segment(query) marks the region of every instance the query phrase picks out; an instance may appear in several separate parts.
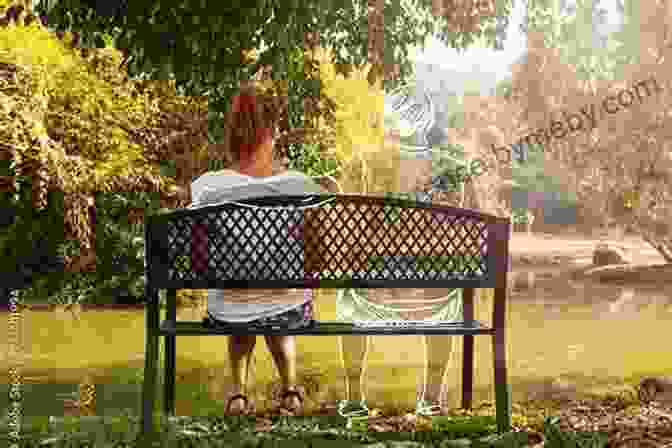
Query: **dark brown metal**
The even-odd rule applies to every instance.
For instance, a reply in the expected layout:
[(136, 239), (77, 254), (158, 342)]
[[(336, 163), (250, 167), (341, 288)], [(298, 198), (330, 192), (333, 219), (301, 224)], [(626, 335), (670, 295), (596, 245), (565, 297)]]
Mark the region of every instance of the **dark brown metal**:
[(495, 271), (496, 283), (494, 294), (493, 317), (493, 326), (494, 332), (492, 341), (493, 345), (493, 360), (497, 425), (500, 432), (510, 431), (511, 407), (511, 394), (509, 389), (507, 377), (506, 346), (505, 332), (506, 328), (506, 311), (507, 277), (509, 258), (509, 249), (510, 223), (494, 225), (491, 241), (495, 256), (503, 264)]
[[(462, 384), (462, 408), (468, 410), (472, 408), (473, 388), (474, 362), (474, 335), (465, 335), (463, 342), (463, 361)], [(474, 324), (474, 288), (465, 288), (463, 294), (463, 315), (465, 327)]]
[[(176, 365), (176, 335), (165, 335), (165, 353), (164, 400), (164, 411), (167, 416), (175, 413), (175, 387)], [(167, 302), (166, 321), (172, 323), (176, 322), (176, 290), (166, 290)]]
[[(193, 210), (182, 210), (159, 216), (149, 217), (148, 224), (153, 230), (152, 235), (160, 242), (151, 256), (162, 259), (161, 264), (169, 268), (160, 270), (155, 286), (161, 288), (214, 288), (219, 283), (221, 288), (307, 288), (305, 273), (319, 274), (320, 284), (311, 287), (339, 288), (343, 281), (357, 280), (352, 287), (369, 288), (387, 287), (398, 288), (422, 287), (417, 283), (432, 279), (434, 287), (459, 287), (495, 287), (492, 269), (497, 263), (487, 242), (488, 224), (501, 222), (501, 218), (446, 206), (435, 206), (413, 201), (397, 201), (382, 197), (338, 195), (318, 195), (308, 197), (312, 204), (324, 203), (314, 208), (296, 209), (287, 206), (298, 203), (306, 196), (260, 198)], [(388, 255), (399, 257), (410, 256), (432, 259), (430, 272), (398, 273), (395, 261), (391, 260), (382, 271), (372, 272), (368, 264), (373, 258)], [(192, 232), (203, 225), (220, 236), (209, 242), (206, 255), (203, 247), (193, 248)], [(254, 258), (260, 259), (269, 252), (283, 254), (267, 267), (276, 271), (262, 275), (254, 267), (246, 268)], [(265, 245), (253, 232), (263, 227), (271, 235), (273, 248)], [(303, 269), (296, 269), (297, 244), (305, 243)], [(204, 258), (213, 261), (207, 269), (184, 269), (185, 256), (195, 266), (203, 268)], [(293, 267), (292, 272), (283, 272), (280, 266), (287, 263)], [(303, 238), (290, 238), (290, 232), (297, 232), (297, 227)], [(394, 209), (401, 211), (400, 219), (391, 219)], [(250, 208), (238, 204), (264, 206), (263, 210)], [(235, 272), (229, 267), (237, 264), (244, 267)]]

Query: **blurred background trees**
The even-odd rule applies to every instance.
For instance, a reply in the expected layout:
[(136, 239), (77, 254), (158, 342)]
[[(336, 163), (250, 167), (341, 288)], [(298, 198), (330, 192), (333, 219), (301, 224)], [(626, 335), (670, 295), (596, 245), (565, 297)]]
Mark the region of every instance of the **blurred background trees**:
[[(669, 146), (670, 128), (666, 124), (670, 98), (668, 86), (669, 58), (665, 58), (670, 44), (670, 12), (667, 3), (650, 2), (646, 3), (622, 2), (625, 23), (618, 33), (610, 34), (603, 46), (586, 51), (586, 41), (592, 29), (588, 20), (599, 15), (594, 2), (577, 2), (577, 15), (567, 17), (553, 14), (554, 2), (531, 9), (529, 24), (529, 51), (514, 71), (511, 100), (525, 111), (518, 121), (522, 135), (538, 128), (548, 127), (551, 117), (563, 120), (562, 111), (573, 112), (594, 104), (598, 115), (596, 128), (570, 134), (562, 139), (554, 139), (544, 146), (545, 163), (564, 168), (564, 177), (583, 206), (594, 211), (593, 219), (602, 217), (602, 227), (605, 231), (612, 226), (632, 228), (656, 249), (668, 261), (672, 261), (671, 218), (672, 153)], [(629, 89), (633, 102), (612, 115), (600, 112), (602, 99)], [(635, 85), (643, 81), (648, 82), (649, 91)]]

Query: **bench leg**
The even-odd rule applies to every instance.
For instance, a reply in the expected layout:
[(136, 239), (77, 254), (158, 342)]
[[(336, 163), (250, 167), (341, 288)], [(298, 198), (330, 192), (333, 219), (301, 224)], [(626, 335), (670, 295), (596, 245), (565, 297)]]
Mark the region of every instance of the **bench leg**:
[(175, 415), (175, 395), (176, 357), (176, 336), (165, 336), (165, 359), (164, 404), (164, 410), (166, 415)]
[(496, 412), (496, 416), (498, 432), (502, 433), (510, 431), (511, 427), (511, 396), (507, 381), (506, 356), (506, 349), (503, 331), (499, 330), (493, 336), (494, 374), (495, 390)]
[[(465, 335), (463, 345), (463, 359), (462, 382), (462, 408), (469, 411), (472, 407), (474, 360), (474, 335)], [(473, 288), (465, 288), (463, 291), (463, 315), (465, 323), (473, 324), (474, 316), (474, 298), (475, 292)]]
[[(176, 364), (176, 335), (171, 336), (165, 336), (165, 345), (164, 350), (165, 358), (164, 395), (164, 406), (165, 416), (174, 415), (175, 411), (175, 386)], [(166, 320), (170, 322), (174, 325), (176, 321), (176, 290), (167, 290), (166, 295), (167, 301)]]
[(472, 407), (473, 389), (474, 356), (474, 335), (464, 335), (463, 352), (462, 387), (462, 408), (469, 411)]
[[(158, 330), (159, 326), (158, 303), (148, 299), (148, 304), (146, 312), (146, 321), (147, 325), (146, 334), (146, 349), (145, 364), (142, 395), (142, 410), (140, 434), (141, 437), (149, 437), (154, 433), (153, 420), (154, 403), (156, 394), (156, 383), (158, 371), (159, 339)], [(156, 299), (158, 301), (158, 293)]]

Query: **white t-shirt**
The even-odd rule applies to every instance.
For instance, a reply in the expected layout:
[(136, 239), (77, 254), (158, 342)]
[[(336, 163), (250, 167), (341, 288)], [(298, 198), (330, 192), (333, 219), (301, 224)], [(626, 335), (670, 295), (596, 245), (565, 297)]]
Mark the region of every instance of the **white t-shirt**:
[[(223, 170), (204, 174), (192, 183), (192, 207), (199, 207), (226, 201), (242, 200), (254, 197), (282, 195), (300, 195), (308, 193), (326, 193), (311, 178), (300, 172), (291, 170), (267, 177), (255, 177), (244, 175), (232, 170)], [(311, 290), (289, 289), (228, 289), (224, 290), (208, 290), (208, 313), (214, 319), (230, 322), (247, 322), (280, 314), (312, 299)], [(262, 240), (273, 238), (288, 238), (290, 234), (284, 235), (282, 229), (268, 230), (261, 227), (255, 230)], [(303, 252), (300, 257), (294, 257), (294, 269), (303, 271)], [(234, 236), (240, 231), (233, 225), (230, 230)], [(282, 269), (289, 269), (288, 263), (282, 263)], [(209, 260), (210, 267), (214, 267), (214, 260)]]

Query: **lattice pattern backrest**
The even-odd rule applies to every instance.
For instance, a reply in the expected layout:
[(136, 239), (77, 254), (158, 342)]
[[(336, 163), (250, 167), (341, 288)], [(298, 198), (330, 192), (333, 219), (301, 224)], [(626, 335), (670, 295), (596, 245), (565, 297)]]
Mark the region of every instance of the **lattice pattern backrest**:
[[(342, 195), (307, 195), (258, 198), (150, 217), (147, 229), (148, 257), (152, 265), (149, 278), (165, 287), (202, 284), (207, 280), (209, 288), (221, 287), (252, 287), (281, 287), (280, 281), (289, 287), (311, 287), (310, 279), (319, 278), (321, 287), (328, 287), (329, 282), (350, 279), (374, 282), (366, 284), (373, 287), (378, 281), (401, 280), (475, 280), (491, 282), (495, 261), (489, 247), (493, 240), (488, 229), (493, 225), (501, 225), (500, 218), (460, 209), (386, 198)], [(316, 207), (304, 206), (306, 200), (321, 201)]]

